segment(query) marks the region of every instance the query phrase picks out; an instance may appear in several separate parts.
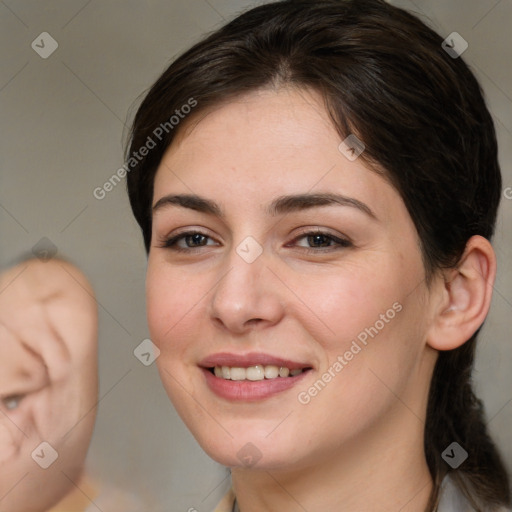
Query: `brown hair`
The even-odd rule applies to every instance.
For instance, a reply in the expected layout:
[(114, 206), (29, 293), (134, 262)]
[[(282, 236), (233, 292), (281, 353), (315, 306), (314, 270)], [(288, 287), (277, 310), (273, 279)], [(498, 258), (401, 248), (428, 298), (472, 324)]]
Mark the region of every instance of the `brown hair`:
[[(147, 252), (151, 243), (151, 209), (155, 174), (164, 153), (173, 140), (180, 125), (155, 132), (176, 110), (193, 101), (198, 103), (193, 115), (240, 95), (264, 87), (289, 86), (315, 89), (321, 93), (334, 125), (343, 139), (353, 132), (367, 146), (362, 156), (378, 173), (380, 168), (400, 194), (418, 231), (428, 284), (436, 270), (456, 266), (471, 235), (492, 238), (500, 198), (501, 184), (495, 129), (478, 83), (462, 58), (452, 58), (441, 46), (442, 38), (414, 16), (381, 0), (298, 0), (271, 3), (249, 10), (198, 43), (173, 62), (147, 93), (134, 118), (127, 158), (152, 139), (156, 145), (128, 171), (128, 191), (133, 212), (142, 230)], [(435, 509), (442, 479), (449, 473), (477, 510), (511, 502), (508, 478), (503, 462), (487, 432), (482, 405), (473, 392), (471, 378), (477, 333), (461, 347), (439, 354), (431, 383), (424, 440), (426, 458), (435, 485), (428, 509)], [(454, 472), (440, 455), (455, 440), (470, 454), (467, 460)]]

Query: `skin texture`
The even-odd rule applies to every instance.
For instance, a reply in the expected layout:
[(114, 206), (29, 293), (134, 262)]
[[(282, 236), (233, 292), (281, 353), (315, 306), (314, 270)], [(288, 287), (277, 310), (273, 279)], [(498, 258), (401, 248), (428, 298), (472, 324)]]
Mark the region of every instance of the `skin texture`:
[[(187, 122), (163, 159), (155, 179), (153, 205), (168, 194), (194, 194), (215, 201), (226, 214), (221, 217), (170, 204), (154, 211), (152, 239), (147, 272), (147, 314), (152, 339), (162, 351), (157, 363), (165, 388), (181, 417), (208, 455), (232, 469), (233, 485), (242, 511), (319, 510), (370, 510), (424, 511), (432, 485), (423, 451), (423, 432), (429, 382), (438, 352), (458, 346), (479, 326), (488, 310), (495, 269), (494, 253), (486, 240), (474, 236), (460, 269), (438, 275), (427, 288), (416, 229), (398, 193), (385, 179), (369, 169), (360, 158), (350, 162), (338, 149), (341, 139), (329, 119), (321, 98), (314, 91), (286, 89), (257, 91), (227, 103)], [(294, 387), (269, 398), (250, 402), (231, 402), (211, 392), (198, 365), (206, 357), (219, 352), (235, 353), (262, 352), (308, 364), (313, 369)], [(277, 197), (291, 194), (335, 192), (359, 200), (370, 208), (375, 218), (351, 206), (330, 205), (270, 216), (264, 208)], [(359, 334), (380, 320), (394, 304), (401, 308), (355, 356), (306, 405), (298, 400), (298, 393), (306, 391), (348, 351)], [(207, 243), (182, 253), (162, 246), (169, 237), (191, 229), (205, 234)], [(248, 235), (257, 240), (264, 252), (253, 262), (248, 264), (235, 250)], [(314, 230), (352, 242), (347, 248), (327, 239), (327, 247), (316, 248), (303, 233)], [(249, 449), (258, 461), (248, 468), (240, 454)], [(187, 249), (185, 238), (177, 244)]]
[[(91, 437), (96, 413), (97, 385), (97, 310), (93, 292), (85, 276), (74, 265), (55, 259), (47, 262), (36, 260), (25, 261), (0, 275), (0, 446), (0, 511), (33, 512), (47, 510), (68, 492), (79, 479)], [(41, 442), (47, 442), (58, 452), (58, 459), (47, 469), (42, 469), (33, 459), (31, 455)]]

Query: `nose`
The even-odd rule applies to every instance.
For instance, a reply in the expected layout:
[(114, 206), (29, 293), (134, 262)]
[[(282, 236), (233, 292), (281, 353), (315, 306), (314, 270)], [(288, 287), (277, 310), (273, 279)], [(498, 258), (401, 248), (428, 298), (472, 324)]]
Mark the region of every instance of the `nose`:
[(277, 324), (284, 315), (284, 297), (280, 296), (281, 287), (279, 287), (276, 278), (267, 266), (268, 260), (264, 251), (255, 261), (248, 264), (234, 249), (227, 264), (228, 269), (218, 283), (210, 297), (209, 309), (210, 319), (220, 327), (234, 334), (243, 334), (251, 330), (260, 329)]

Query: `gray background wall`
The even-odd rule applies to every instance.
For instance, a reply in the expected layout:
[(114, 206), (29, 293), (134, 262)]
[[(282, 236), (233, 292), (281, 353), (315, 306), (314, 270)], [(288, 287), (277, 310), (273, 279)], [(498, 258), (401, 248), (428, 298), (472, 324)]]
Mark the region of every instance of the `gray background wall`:
[[(0, 265), (7, 266), (22, 253), (29, 251), (43, 237), (49, 238), (61, 254), (80, 266), (92, 281), (98, 297), (100, 318), (100, 404), (97, 424), (88, 460), (90, 470), (101, 480), (152, 496), (157, 503), (151, 510), (186, 511), (193, 506), (200, 512), (209, 511), (227, 486), (226, 471), (203, 454), (170, 405), (154, 367), (144, 367), (133, 355), (134, 348), (148, 335), (145, 320), (144, 290), (145, 258), (141, 237), (129, 210), (123, 182), (102, 200), (94, 199), (93, 189), (103, 184), (123, 163), (122, 149), (130, 107), (175, 56), (203, 35), (255, 2), (230, 0), (153, 0), (149, 1), (93, 0), (1, 0), (0, 5), (0, 103), (1, 107), (0, 168)], [(512, 188), (512, 155), (512, 0), (398, 0), (396, 4), (426, 16), (437, 31), (445, 36), (456, 30), (470, 43), (464, 57), (481, 80), (497, 125), (504, 182), (504, 195), (495, 242), (499, 265), (492, 310), (481, 335), (475, 380), (488, 412), (490, 427), (512, 468), (512, 345), (510, 341), (512, 309)], [(58, 42), (58, 49), (45, 60), (31, 48), (31, 41), (46, 31)]]

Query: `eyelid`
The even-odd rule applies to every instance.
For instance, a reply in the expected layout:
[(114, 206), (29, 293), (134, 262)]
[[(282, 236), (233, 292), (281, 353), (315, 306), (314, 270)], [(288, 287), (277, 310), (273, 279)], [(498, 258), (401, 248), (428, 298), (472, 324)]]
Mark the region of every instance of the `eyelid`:
[(338, 232), (334, 232), (329, 228), (325, 228), (317, 226), (307, 226), (301, 228), (299, 233), (293, 237), (295, 239), (302, 236), (308, 235), (312, 235), (316, 234), (329, 236), (335, 239), (345, 240), (351, 242), (351, 238), (342, 233)]
[(183, 228), (182, 232), (179, 230), (176, 232), (159, 238), (159, 248), (165, 248), (174, 250), (177, 252), (192, 252), (205, 246), (192, 247), (184, 249), (177, 246), (177, 242), (184, 238), (188, 236), (192, 236), (198, 234), (215, 241), (218, 242), (215, 237), (212, 236), (206, 232), (205, 228)]
[(299, 239), (310, 236), (321, 235), (332, 240), (336, 244), (325, 247), (300, 247), (300, 250), (309, 253), (315, 253), (330, 252), (355, 246), (350, 238), (345, 235), (331, 233), (328, 229), (324, 229), (317, 227), (314, 228), (310, 227), (308, 228), (303, 228), (303, 231), (295, 236), (290, 243), (296, 243)]
[[(307, 247), (297, 246), (301, 252), (321, 254), (355, 246), (351, 239), (345, 235), (341, 234), (334, 234), (327, 228), (309, 226), (301, 228), (301, 232), (295, 235), (293, 239), (284, 246), (289, 247), (295, 244), (298, 240), (309, 236), (323, 235), (335, 244), (325, 247)], [(218, 242), (214, 237), (203, 231), (204, 228), (184, 228), (184, 229), (160, 239), (158, 247), (182, 253), (192, 253), (200, 251), (205, 247), (211, 247), (212, 244), (201, 245), (194, 247), (180, 247), (176, 244), (188, 236), (200, 235), (208, 239)]]

